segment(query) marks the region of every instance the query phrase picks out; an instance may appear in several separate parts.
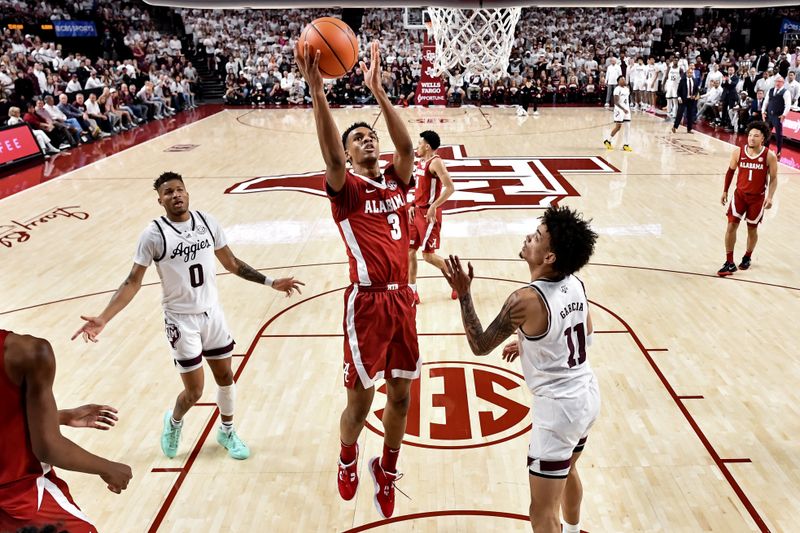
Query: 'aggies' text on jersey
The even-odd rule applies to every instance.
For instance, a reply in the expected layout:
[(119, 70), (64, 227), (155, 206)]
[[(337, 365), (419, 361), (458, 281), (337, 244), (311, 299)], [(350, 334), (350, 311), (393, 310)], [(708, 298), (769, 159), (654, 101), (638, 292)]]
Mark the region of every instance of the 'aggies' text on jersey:
[(225, 235), (216, 220), (208, 214), (197, 211), (190, 213), (190, 220), (183, 222), (173, 222), (162, 216), (152, 222), (145, 230), (140, 238), (134, 262), (147, 268), (154, 261), (162, 284), (162, 304), (165, 310), (181, 314), (198, 314), (206, 312), (217, 303), (218, 295), (216, 284), (216, 260), (215, 251), (227, 245)]

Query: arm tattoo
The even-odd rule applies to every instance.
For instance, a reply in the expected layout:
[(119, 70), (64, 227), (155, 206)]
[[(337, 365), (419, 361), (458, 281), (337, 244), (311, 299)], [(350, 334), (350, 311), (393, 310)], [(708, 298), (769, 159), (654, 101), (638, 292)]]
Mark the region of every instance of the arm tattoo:
[(263, 284), (265, 280), (265, 276), (254, 269), (239, 259), (237, 257), (235, 260), (237, 267), (236, 275), (246, 280), (254, 282), (259, 284)]
[(468, 293), (460, 298), (463, 323), (468, 341), (473, 352), (477, 355), (486, 355), (508, 338), (524, 321), (524, 311), (521, 306), (519, 298), (515, 293), (510, 296), (497, 316), (488, 328), (484, 331), (473, 304), (471, 295)]

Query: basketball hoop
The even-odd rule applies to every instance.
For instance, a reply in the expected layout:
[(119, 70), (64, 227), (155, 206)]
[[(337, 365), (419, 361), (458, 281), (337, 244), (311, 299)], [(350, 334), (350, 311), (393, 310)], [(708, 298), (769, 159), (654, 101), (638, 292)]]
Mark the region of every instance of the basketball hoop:
[(450, 75), (457, 66), (469, 72), (494, 81), (507, 75), (509, 60), (514, 38), (514, 32), (521, 13), (521, 7), (490, 9), (460, 9), (437, 7), (429, 7), (430, 23), (429, 27), (437, 46), (434, 68), (436, 75)]

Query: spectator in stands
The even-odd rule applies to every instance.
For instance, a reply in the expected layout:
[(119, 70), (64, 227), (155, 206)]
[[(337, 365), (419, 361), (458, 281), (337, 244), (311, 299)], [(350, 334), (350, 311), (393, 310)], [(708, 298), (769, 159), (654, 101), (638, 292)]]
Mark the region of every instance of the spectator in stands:
[(23, 119), (32, 129), (44, 131), (52, 141), (53, 145), (58, 147), (59, 150), (65, 150), (70, 148), (71, 146), (63, 130), (56, 129), (53, 124), (47, 122), (37, 115), (36, 110), (36, 105), (32, 100), (26, 103), (27, 112), (23, 115)]
[(775, 132), (776, 146), (776, 156), (780, 159), (783, 141), (783, 122), (791, 107), (791, 96), (788, 90), (784, 86), (784, 79), (778, 75), (775, 79), (775, 86), (768, 91), (763, 105), (762, 112), (763, 120), (769, 124), (771, 131), (774, 127)]
[(707, 113), (709, 115), (708, 122), (716, 122), (718, 115), (718, 109), (721, 109), (721, 99), (723, 91), (718, 81), (713, 81), (711, 86), (705, 94), (701, 96), (698, 102), (699, 106), (697, 115), (698, 119), (705, 118)]
[(607, 92), (604, 107), (608, 108), (612, 102), (613, 92), (617, 84), (617, 80), (622, 74), (622, 69), (620, 65), (618, 65), (616, 57), (611, 57), (605, 73), (605, 83), (607, 88)]
[[(38, 144), (47, 157), (51, 154), (58, 154), (61, 150), (53, 146), (50, 138), (44, 131), (31, 127)], [(9, 126), (25, 122), (20, 116), (21, 111), (19, 107), (13, 106), (9, 108), (8, 113), (9, 117), (7, 122)]]
[(84, 88), (87, 92), (95, 89), (99, 89), (104, 87), (105, 85), (102, 80), (97, 77), (97, 73), (93, 70), (84, 84)]
[(796, 75), (794, 71), (790, 71), (787, 76), (785, 85), (791, 96), (791, 102), (792, 106), (798, 105), (798, 97), (800, 97), (800, 83), (796, 79)]
[(107, 133), (117, 133), (120, 131), (117, 126), (118, 118), (112, 114), (104, 113), (99, 104), (95, 93), (90, 93), (88, 100), (85, 101), (85, 106), (88, 116), (95, 121), (102, 130)]
[(756, 96), (756, 85), (759, 78), (755, 67), (750, 67), (749, 70), (748, 76), (744, 79), (743, 90), (747, 92), (749, 97), (753, 100)]
[[(135, 120), (139, 124), (144, 123), (147, 119), (147, 107), (143, 104), (139, 104), (135, 102), (135, 96), (129, 89), (129, 86), (123, 83), (120, 85), (119, 98), (119, 108), (128, 112)], [(133, 87), (135, 93), (135, 86), (131, 85), (130, 87)]]

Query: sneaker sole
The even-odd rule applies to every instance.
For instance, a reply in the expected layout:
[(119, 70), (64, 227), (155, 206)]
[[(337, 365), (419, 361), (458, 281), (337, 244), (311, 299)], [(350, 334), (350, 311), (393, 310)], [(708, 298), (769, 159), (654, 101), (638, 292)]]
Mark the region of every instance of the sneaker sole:
[(375, 490), (373, 497), (373, 501), (376, 509), (378, 513), (382, 518), (386, 519), (392, 516), (385, 516), (378, 501), (378, 495), (380, 491), (380, 487), (376, 479), (373, 467), (373, 463), (379, 460), (377, 456), (368, 461), (368, 467), (370, 475), (372, 479)]
[(738, 269), (741, 270), (748, 270), (750, 267), (750, 265), (745, 266), (743, 265), (739, 265)]
[(717, 275), (720, 277), (725, 277), (730, 276), (734, 273), (733, 272), (729, 272), (719, 273), (718, 271)]

